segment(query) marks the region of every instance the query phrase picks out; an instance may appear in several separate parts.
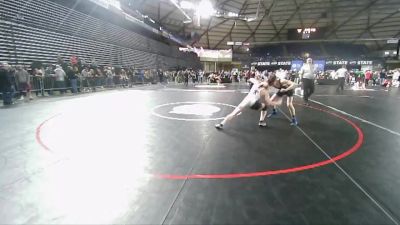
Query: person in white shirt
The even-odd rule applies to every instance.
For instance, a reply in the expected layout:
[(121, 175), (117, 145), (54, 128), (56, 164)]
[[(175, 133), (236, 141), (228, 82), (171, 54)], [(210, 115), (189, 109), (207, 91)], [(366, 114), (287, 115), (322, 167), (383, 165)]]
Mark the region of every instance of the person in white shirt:
[(345, 81), (345, 78), (348, 74), (348, 72), (346, 68), (346, 65), (343, 65), (342, 68), (341, 68), (336, 71), (336, 75), (338, 79), (339, 82), (337, 87), (336, 92), (340, 92), (339, 91), (340, 88), (343, 93)]
[(314, 83), (316, 71), (316, 67), (313, 63), (312, 59), (307, 57), (306, 64), (304, 64), (300, 70), (299, 74), (303, 85), (304, 94), (303, 95), (304, 103), (307, 105), (309, 105), (308, 98), (313, 94), (314, 90)]
[(198, 78), (198, 82), (200, 83), (204, 83), (203, 82), (204, 71), (200, 70), (199, 71), (198, 76), (199, 74)]
[(62, 95), (65, 91), (65, 80), (66, 74), (65, 72), (60, 65), (57, 65), (55, 71), (54, 69), (55, 75), (54, 74), (55, 79), (56, 89), (58, 89)]
[(399, 87), (400, 85), (400, 69), (396, 69), (398, 70), (394, 70), (393, 77), (393, 86), (395, 87)]

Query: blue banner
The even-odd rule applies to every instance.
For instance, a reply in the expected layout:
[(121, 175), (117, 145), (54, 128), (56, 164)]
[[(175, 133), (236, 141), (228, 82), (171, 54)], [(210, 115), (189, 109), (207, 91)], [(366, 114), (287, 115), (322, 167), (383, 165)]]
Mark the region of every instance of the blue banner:
[(325, 65), (325, 60), (315, 60), (314, 63), (315, 66), (317, 71), (320, 72), (320, 71), (324, 71)]
[(291, 70), (294, 71), (299, 71), (303, 65), (303, 61), (301, 60), (295, 60), (291, 62)]

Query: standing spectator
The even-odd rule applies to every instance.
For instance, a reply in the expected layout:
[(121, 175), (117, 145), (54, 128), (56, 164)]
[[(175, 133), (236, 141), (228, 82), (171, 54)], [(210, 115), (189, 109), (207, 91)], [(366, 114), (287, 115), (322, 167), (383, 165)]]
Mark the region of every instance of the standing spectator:
[(194, 72), (191, 68), (189, 71), (189, 72), (191, 79), (192, 77), (192, 82), (193, 84), (196, 83), (197, 79), (197, 74), (196, 76), (195, 70)]
[(144, 83), (144, 74), (147, 73), (143, 70), (145, 69), (141, 69), (140, 71), (139, 69), (139, 78), (142, 82), (143, 85)]
[(377, 81), (379, 76), (379, 74), (376, 70), (375, 72), (374, 70), (372, 79), (373, 83), (373, 86), (376, 86), (377, 85)]
[(184, 75), (184, 85), (187, 86), (188, 86), (189, 76), (189, 71), (186, 69), (183, 75)]
[(44, 72), (43, 85), (43, 89), (46, 90), (47, 94), (50, 96), (52, 94), (52, 90), (54, 87), (54, 75), (53, 77), (54, 70), (53, 65), (48, 65), (45, 70)]
[(103, 89), (104, 87), (105, 79), (103, 71), (101, 67), (97, 67), (95, 70), (96, 78), (96, 87), (98, 87)]
[(2, 92), (3, 96), (2, 95), (3, 101), (3, 105), (9, 105), (13, 104), (14, 85), (13, 76), (11, 69), (8, 63), (4, 62), (0, 63), (0, 92)]
[(131, 66), (127, 71), (128, 81), (129, 87), (132, 87), (134, 80), (134, 70)]
[(62, 95), (65, 91), (65, 76), (66, 76), (65, 72), (60, 65), (57, 65), (55, 71), (54, 70), (55, 74), (54, 76), (55, 78), (55, 83), (56, 89), (58, 89)]
[(21, 96), (20, 99), (21, 100), (25, 99), (24, 98), (24, 96), (29, 96), (29, 100), (32, 100), (33, 98), (31, 94), (30, 76), (28, 72), (20, 66), (17, 66), (17, 69), (15, 73), (16, 82), (18, 86), (17, 86)]
[(111, 88), (114, 86), (113, 83), (113, 79), (114, 75), (112, 70), (111, 67), (107, 67), (106, 72), (105, 70), (106, 80), (106, 87)]
[(395, 69), (393, 72), (393, 80), (392, 82), (394, 87), (399, 87), (400, 75), (400, 69)]
[(36, 92), (36, 96), (39, 96), (39, 92), (43, 97), (44, 95), (43, 88), (43, 81), (45, 74), (44, 68), (43, 67), (41, 68), (34, 68), (33, 71), (33, 89), (36, 89), (35, 94)]
[(70, 62), (72, 67), (78, 66), (78, 58), (74, 55), (73, 54), (70, 58)]
[(367, 70), (365, 73), (365, 85), (366, 87), (369, 86), (369, 81), (373, 79), (372, 78), (373, 75), (371, 70)]
[(89, 72), (89, 82), (91, 90), (95, 92), (96, 90), (96, 73), (94, 69), (90, 69)]
[(91, 57), (91, 58), (90, 62), (91, 61), (90, 65), (91, 69), (96, 69), (98, 66), (98, 64), (95, 58), (96, 57)]
[(144, 71), (144, 75), (145, 81), (149, 81), (151, 76), (151, 71), (148, 69)]
[(303, 98), (304, 100), (304, 104), (309, 105), (309, 98), (313, 93), (315, 88), (314, 87), (314, 83), (315, 77), (316, 67), (313, 63), (313, 61), (310, 57), (306, 60), (306, 64), (303, 65), (300, 70), (299, 74), (301, 78), (303, 86), (304, 93)]
[(128, 87), (128, 85), (129, 79), (126, 71), (124, 70), (126, 69), (121, 69), (120, 78), (123, 89), (124, 88)]
[(78, 92), (77, 82), (78, 84), (78, 77), (75, 72), (72, 66), (68, 66), (66, 75), (69, 81), (70, 81), (71, 87), (71, 91), (74, 95), (75, 94)]
[(81, 75), (81, 90), (83, 90), (83, 92), (88, 92), (90, 91), (89, 74), (89, 69), (90, 68), (86, 67), (82, 70)]
[(161, 83), (165, 82), (163, 80), (163, 73), (161, 69), (158, 69), (157, 71), (158, 79), (159, 77), (159, 82)]
[(121, 82), (121, 75), (122, 71), (119, 67), (115, 67), (114, 69), (113, 67), (113, 83), (118, 87), (120, 86)]
[(382, 69), (380, 73), (379, 80), (379, 85), (383, 85), (385, 81), (387, 73), (386, 75), (386, 73), (385, 69)]
[(64, 61), (61, 55), (59, 54), (57, 57), (57, 64), (61, 66), (64, 65)]
[(198, 76), (198, 81), (199, 83), (203, 83), (203, 81), (204, 71), (200, 70), (199, 69)]
[(337, 74), (338, 80), (339, 82), (337, 87), (336, 92), (340, 92), (339, 91), (340, 88), (342, 92), (344, 91), (345, 77), (348, 76), (348, 72), (346, 68), (346, 65), (342, 65), (342, 68), (341, 68), (336, 71), (336, 76)]

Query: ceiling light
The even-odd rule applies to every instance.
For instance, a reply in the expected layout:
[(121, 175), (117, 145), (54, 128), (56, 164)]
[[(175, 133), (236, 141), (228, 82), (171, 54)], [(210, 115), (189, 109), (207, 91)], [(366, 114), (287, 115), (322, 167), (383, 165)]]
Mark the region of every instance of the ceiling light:
[(258, 18), (254, 17), (250, 17), (245, 19), (247, 22), (251, 22), (256, 20)]
[(181, 8), (186, 9), (194, 9), (194, 4), (192, 2), (186, 1), (181, 1), (180, 4)]
[(208, 18), (216, 13), (215, 12), (215, 11), (210, 0), (201, 0), (201, 1), (198, 6), (197, 9), (196, 13), (202, 17), (203, 18)]
[(230, 17), (238, 17), (238, 14), (233, 12), (229, 12), (228, 15)]
[(170, 2), (174, 4), (176, 8), (177, 7), (181, 13), (185, 16), (187, 20), (191, 20), (191, 18), (182, 8), (177, 2), (176, 0), (170, 0)]

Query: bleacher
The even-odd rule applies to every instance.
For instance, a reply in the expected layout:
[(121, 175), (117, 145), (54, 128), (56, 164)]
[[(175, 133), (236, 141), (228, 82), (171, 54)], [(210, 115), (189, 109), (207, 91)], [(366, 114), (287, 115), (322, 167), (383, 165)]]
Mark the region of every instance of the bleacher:
[(74, 10), (47, 0), (9, 0), (0, 2), (0, 37), (1, 41), (0, 48), (0, 61), (7, 61), (12, 64), (23, 64), (27, 65), (35, 61), (40, 61), (46, 63), (56, 63), (56, 56), (60, 54), (67, 59), (70, 55), (75, 55), (89, 63), (91, 57), (95, 57), (99, 65), (113, 65), (134, 66), (145, 69), (156, 68), (156, 63), (165, 68), (186, 67), (196, 67), (198, 60), (191, 54), (179, 52), (178, 48), (145, 37), (141, 35)]

